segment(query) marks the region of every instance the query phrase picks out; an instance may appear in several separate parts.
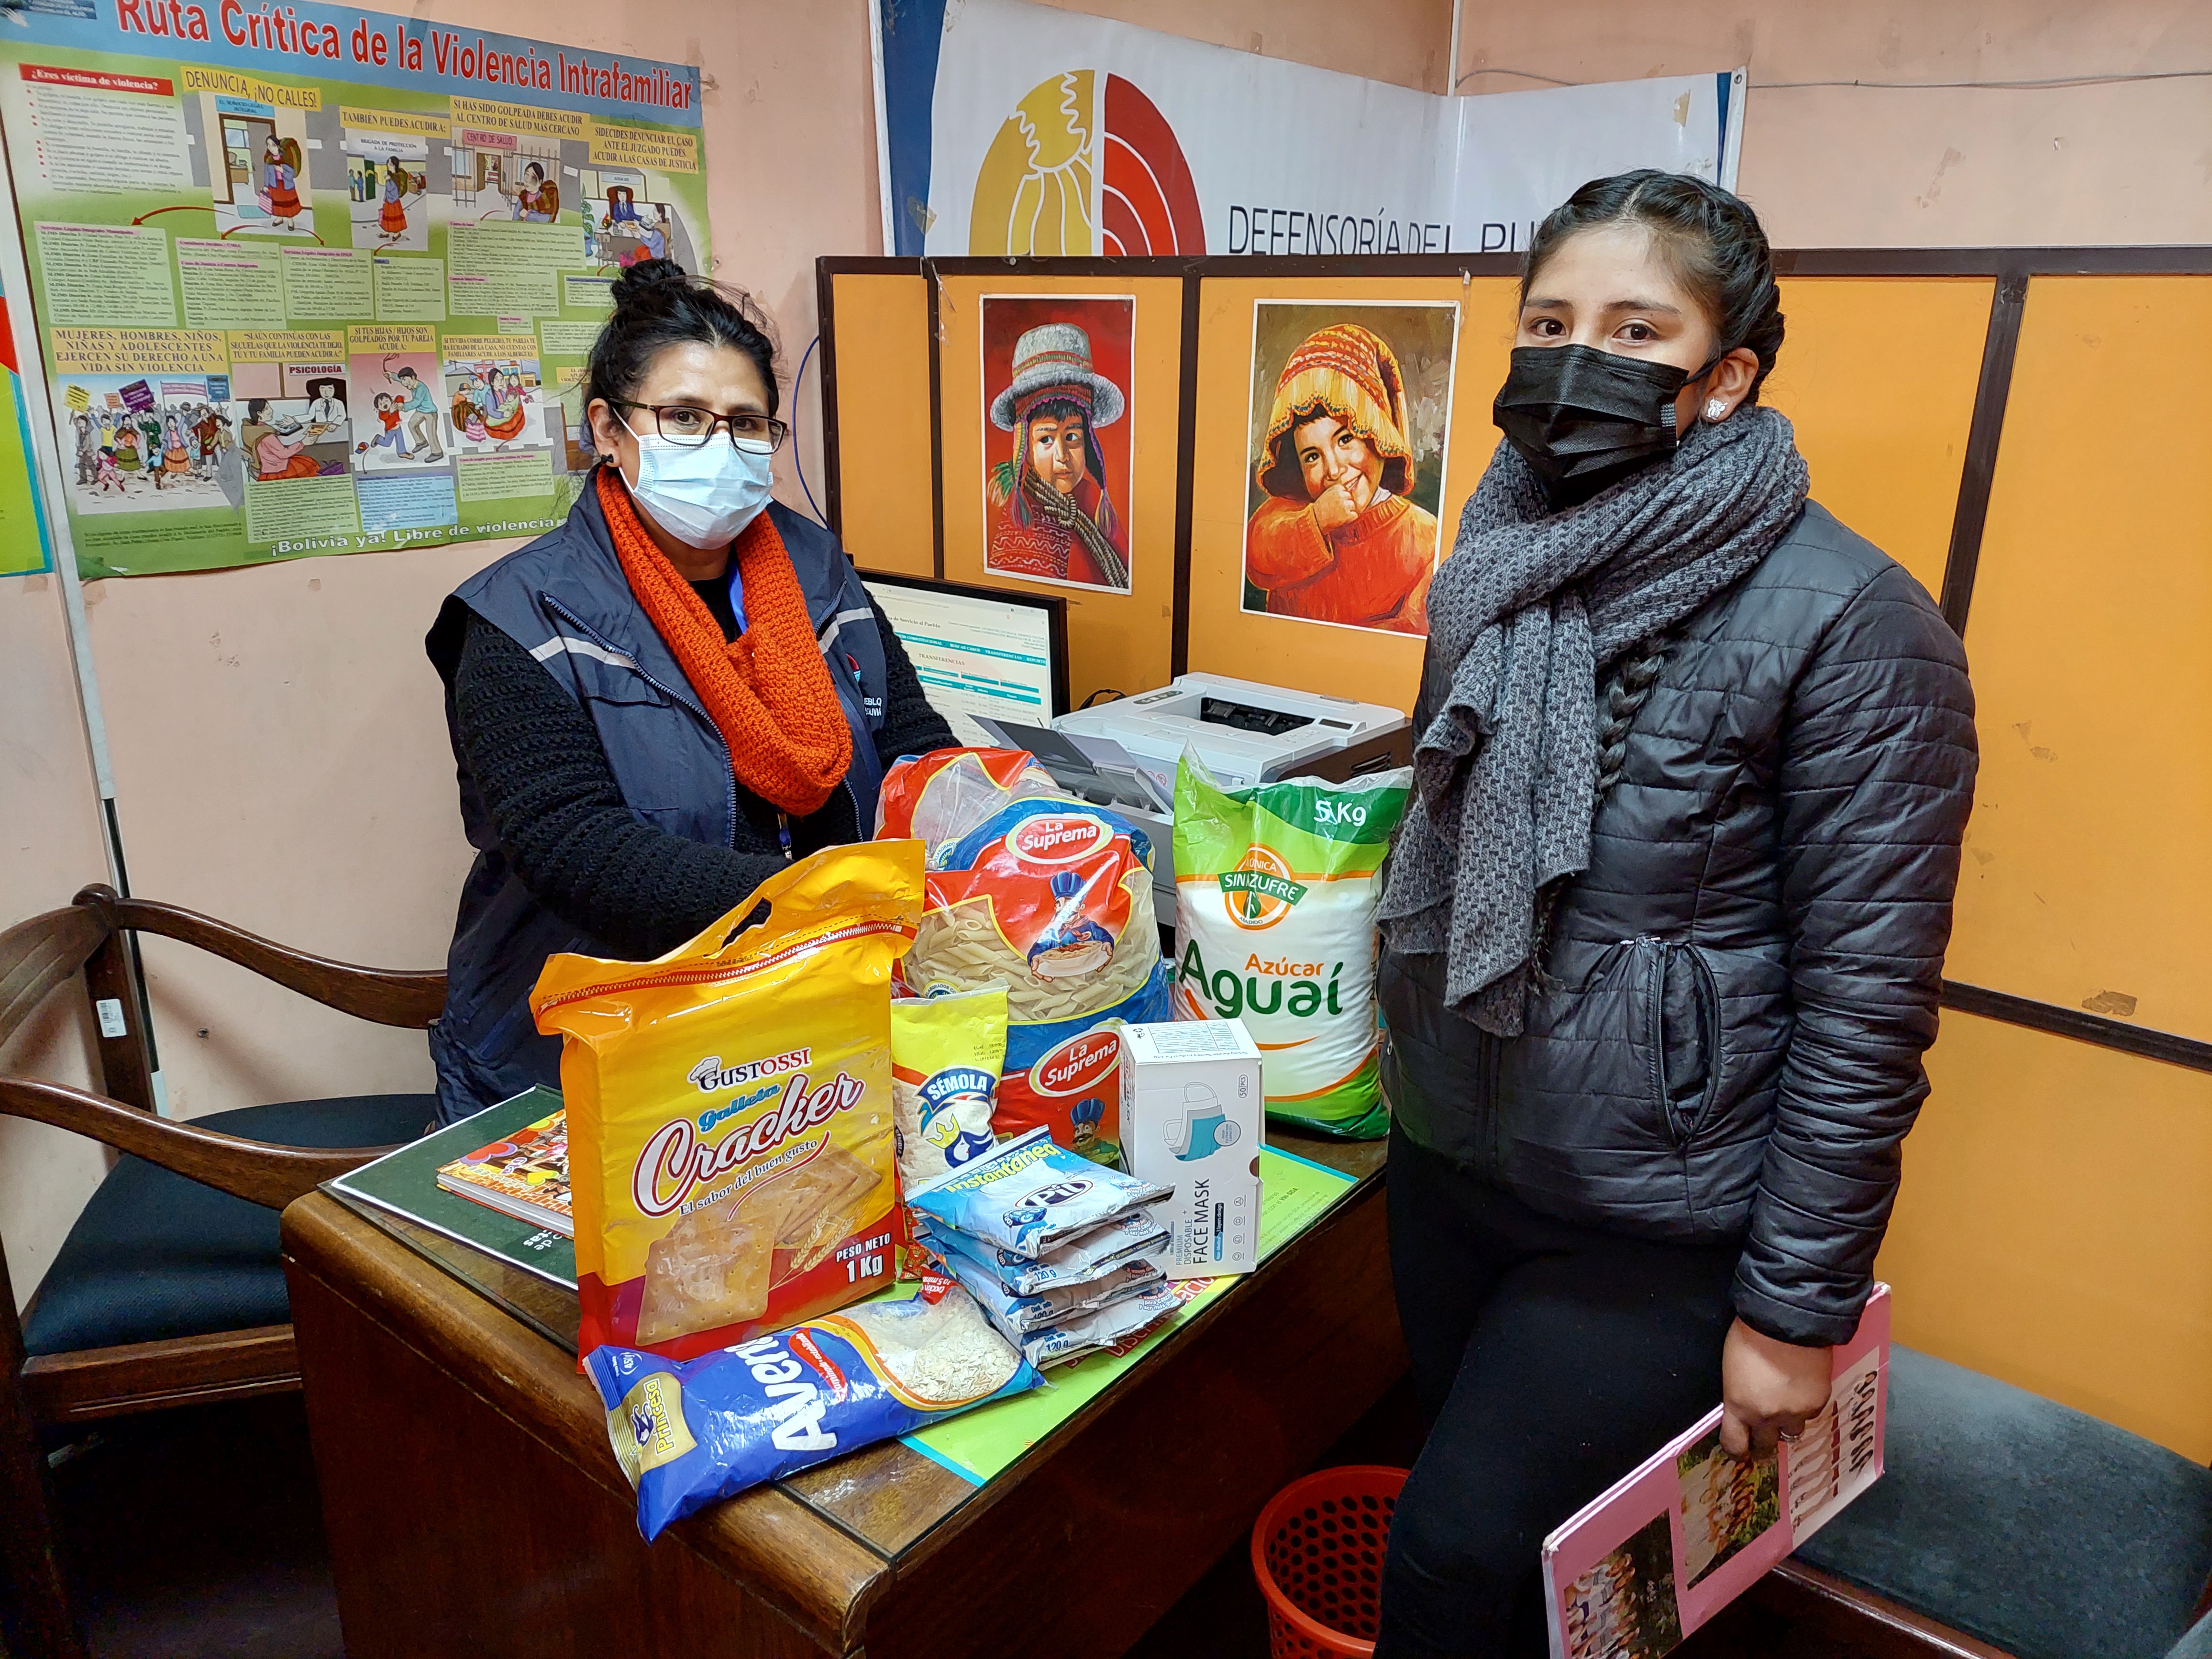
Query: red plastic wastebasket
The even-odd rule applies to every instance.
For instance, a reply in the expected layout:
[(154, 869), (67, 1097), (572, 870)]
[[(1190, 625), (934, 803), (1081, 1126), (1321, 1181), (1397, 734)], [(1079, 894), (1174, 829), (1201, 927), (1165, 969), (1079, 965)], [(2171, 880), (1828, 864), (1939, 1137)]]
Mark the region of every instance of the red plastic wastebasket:
[(1273, 1659), (1366, 1659), (1375, 1650), (1385, 1547), (1391, 1517), (1408, 1470), (1379, 1466), (1349, 1466), (1316, 1472), (1293, 1483), (1272, 1499), (1255, 1523), (1251, 1548), (1253, 1568), (1268, 1607)]

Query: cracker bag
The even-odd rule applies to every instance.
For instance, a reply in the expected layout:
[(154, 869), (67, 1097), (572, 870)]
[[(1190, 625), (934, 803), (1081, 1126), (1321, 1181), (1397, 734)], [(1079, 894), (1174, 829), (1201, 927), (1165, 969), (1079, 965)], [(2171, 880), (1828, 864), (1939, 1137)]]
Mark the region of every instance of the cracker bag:
[[(530, 1000), (540, 1031), (564, 1035), (561, 1075), (568, 1118), (583, 1356), (607, 1343), (684, 1359), (836, 1309), (890, 1284), (896, 1268), (897, 1215), (890, 1029), (891, 965), (910, 945), (921, 908), (921, 847), (903, 840), (825, 849), (785, 869), (696, 938), (650, 963), (558, 955), (549, 959)], [(766, 920), (742, 926), (763, 905)]]

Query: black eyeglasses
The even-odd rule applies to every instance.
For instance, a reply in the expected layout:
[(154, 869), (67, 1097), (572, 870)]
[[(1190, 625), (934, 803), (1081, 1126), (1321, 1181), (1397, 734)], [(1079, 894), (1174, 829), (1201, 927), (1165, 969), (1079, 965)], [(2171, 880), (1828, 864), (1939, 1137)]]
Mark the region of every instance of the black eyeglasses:
[(755, 412), (744, 411), (725, 416), (690, 405), (650, 405), (623, 400), (608, 400), (619, 409), (649, 410), (654, 418), (659, 436), (685, 448), (701, 447), (709, 442), (718, 426), (725, 429), (734, 448), (753, 453), (771, 454), (780, 448), (790, 430), (784, 422)]

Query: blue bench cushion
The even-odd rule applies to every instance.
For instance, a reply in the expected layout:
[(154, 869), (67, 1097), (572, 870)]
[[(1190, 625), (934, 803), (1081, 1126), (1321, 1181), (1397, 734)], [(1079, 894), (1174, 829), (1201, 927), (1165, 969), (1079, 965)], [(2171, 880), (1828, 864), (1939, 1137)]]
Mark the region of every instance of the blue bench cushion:
[[(126, 1154), (103, 1181), (71, 1230), (24, 1316), (27, 1352), (37, 1356), (288, 1323), (289, 1304), (279, 1259), (279, 1212), (235, 1198)], [(334, 1148), (385, 1146), (418, 1139), (435, 1114), (435, 1095), (409, 1094), (285, 1103), (223, 1112), (192, 1120), (197, 1126), (242, 1138), (293, 1146)]]
[(2212, 1567), (2212, 1471), (2114, 1425), (1980, 1374), (1900, 1346), (1893, 1348), (1885, 1475), (1798, 1552), (1800, 1559), (2025, 1659), (2160, 1659), (2182, 1635)]

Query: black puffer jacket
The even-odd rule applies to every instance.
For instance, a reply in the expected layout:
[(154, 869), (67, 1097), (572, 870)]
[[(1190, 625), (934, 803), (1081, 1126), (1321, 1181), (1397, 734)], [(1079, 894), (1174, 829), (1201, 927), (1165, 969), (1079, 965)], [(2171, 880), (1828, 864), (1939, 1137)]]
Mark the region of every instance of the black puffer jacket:
[(1928, 1090), (1921, 1054), (1936, 1036), (1940, 977), (1977, 761), (1972, 702), (1961, 645), (1913, 577), (1814, 503), (1757, 569), (1686, 623), (1630, 732), (1620, 779), (1595, 817), (1590, 865), (1560, 901), (1546, 967), (1555, 984), (1534, 1000), (1523, 1036), (1495, 1039), (1442, 1004), (1440, 957), (1384, 956), (1380, 989), (1387, 1024), (1384, 1083), (1404, 1132), (1553, 1216), (1647, 1237), (1707, 1241), (1743, 1237), (1735, 1306), (1753, 1328), (1792, 1342), (1838, 1343), (1854, 1329), (1898, 1185), (1901, 1141)]

